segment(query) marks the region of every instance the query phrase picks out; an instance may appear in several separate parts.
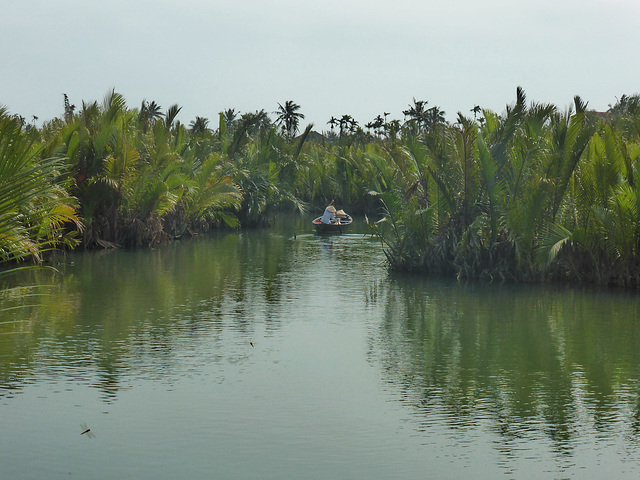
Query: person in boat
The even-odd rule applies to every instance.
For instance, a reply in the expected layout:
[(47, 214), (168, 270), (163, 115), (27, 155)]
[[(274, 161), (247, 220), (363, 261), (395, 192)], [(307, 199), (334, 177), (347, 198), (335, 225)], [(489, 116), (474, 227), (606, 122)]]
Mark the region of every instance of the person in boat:
[(330, 224), (335, 222), (336, 216), (336, 210), (334, 206), (333, 205), (334, 201), (332, 200), (330, 204), (327, 206), (321, 219), (321, 222), (326, 224)]

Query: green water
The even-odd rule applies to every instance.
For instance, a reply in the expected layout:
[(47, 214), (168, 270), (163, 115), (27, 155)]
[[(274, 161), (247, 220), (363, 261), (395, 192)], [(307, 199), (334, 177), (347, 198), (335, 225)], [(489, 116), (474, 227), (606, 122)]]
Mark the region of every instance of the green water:
[(363, 234), (357, 225), (351, 234), (319, 237), (310, 231), (310, 219), (282, 219), (270, 230), (217, 234), (150, 250), (68, 254), (57, 259), (59, 273), (27, 272), (18, 281), (41, 286), (6, 291), (1, 299), (0, 328), (0, 478), (34, 479), (85, 478), (349, 479), (486, 478), (639, 478), (640, 466), (640, 295), (619, 292), (524, 285), (469, 284), (388, 273), (379, 243)]

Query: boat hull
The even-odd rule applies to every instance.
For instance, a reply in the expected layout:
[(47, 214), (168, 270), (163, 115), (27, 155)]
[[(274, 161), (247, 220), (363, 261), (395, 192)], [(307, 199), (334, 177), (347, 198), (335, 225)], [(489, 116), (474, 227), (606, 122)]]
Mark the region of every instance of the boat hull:
[(322, 217), (318, 217), (312, 222), (317, 233), (343, 233), (347, 231), (351, 225), (353, 220), (351, 216), (347, 215), (343, 218), (339, 218), (337, 222), (329, 224), (324, 223), (320, 222)]

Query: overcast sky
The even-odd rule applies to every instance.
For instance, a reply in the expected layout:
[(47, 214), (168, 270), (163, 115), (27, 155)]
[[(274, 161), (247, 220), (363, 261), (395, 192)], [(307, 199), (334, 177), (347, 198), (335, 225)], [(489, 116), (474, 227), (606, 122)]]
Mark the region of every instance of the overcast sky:
[(101, 101), (112, 88), (124, 95), (129, 107), (138, 107), (143, 99), (156, 101), (164, 110), (176, 102), (183, 107), (178, 119), (187, 124), (197, 116), (209, 117), (212, 127), (217, 126), (217, 113), (230, 107), (243, 113), (263, 109), (271, 114), (288, 99), (298, 103), (306, 117), (302, 123), (314, 122), (317, 130), (326, 130), (329, 117), (350, 114), (362, 124), (387, 111), (391, 118), (403, 119), (402, 112), (415, 98), (444, 109), (448, 120), (454, 120), (458, 111), (468, 116), (474, 104), (501, 113), (507, 104), (514, 103), (516, 87), (523, 86), (529, 101), (552, 103), (565, 109), (578, 94), (595, 110), (606, 110), (620, 95), (640, 93), (640, 0), (284, 0), (2, 0), (0, 19), (0, 104), (30, 120), (34, 114), (44, 121), (63, 114), (63, 92), (79, 107), (83, 101)]

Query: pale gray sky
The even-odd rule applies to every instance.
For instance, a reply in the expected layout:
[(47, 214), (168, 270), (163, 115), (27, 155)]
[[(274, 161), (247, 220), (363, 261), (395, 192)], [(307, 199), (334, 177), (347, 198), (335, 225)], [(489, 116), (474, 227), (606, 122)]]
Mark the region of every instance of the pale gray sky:
[(208, 117), (216, 127), (218, 112), (231, 107), (242, 112), (264, 109), (270, 113), (288, 99), (300, 104), (306, 122), (314, 122), (317, 130), (326, 130), (329, 117), (349, 114), (363, 124), (386, 111), (398, 120), (414, 97), (445, 109), (447, 119), (455, 120), (457, 110), (468, 116), (474, 104), (499, 112), (514, 101), (516, 86), (522, 86), (530, 100), (568, 107), (577, 93), (594, 109), (605, 110), (622, 94), (640, 93), (640, 0), (316, 0), (100, 0), (0, 0), (0, 104), (30, 120), (33, 114), (45, 121), (63, 113), (63, 92), (79, 107), (82, 101), (101, 100), (112, 87), (124, 95), (130, 107), (138, 107), (143, 99), (156, 101), (165, 109), (175, 102), (184, 107), (178, 118), (186, 125), (197, 116)]

